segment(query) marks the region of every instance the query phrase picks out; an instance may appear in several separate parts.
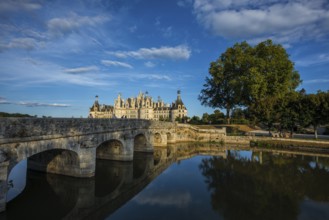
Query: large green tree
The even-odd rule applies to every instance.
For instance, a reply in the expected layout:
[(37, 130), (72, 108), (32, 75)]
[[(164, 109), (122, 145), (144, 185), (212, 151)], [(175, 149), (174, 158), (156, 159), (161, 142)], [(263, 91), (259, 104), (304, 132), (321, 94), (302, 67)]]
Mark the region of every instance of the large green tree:
[(228, 48), (216, 61), (210, 63), (209, 73), (210, 77), (206, 77), (206, 81), (200, 95), (199, 94), (199, 99), (203, 105), (208, 106), (214, 108), (221, 108), (226, 109), (226, 116), (229, 124), (231, 112), (234, 108), (243, 104), (243, 92), (244, 88), (241, 83), (241, 78), (243, 78), (245, 72), (248, 71), (248, 65), (251, 61), (247, 60), (251, 58), (250, 54), (252, 49), (245, 41), (239, 44), (235, 44), (232, 48)]
[(226, 116), (229, 122), (231, 111), (238, 106), (244, 106), (248, 107), (252, 115), (261, 121), (265, 122), (268, 126), (272, 125), (275, 118), (273, 114), (275, 111), (274, 107), (277, 100), (283, 97), (287, 94), (295, 89), (300, 83), (300, 77), (298, 73), (294, 68), (294, 64), (289, 58), (289, 56), (283, 47), (278, 44), (273, 44), (271, 40), (267, 40), (253, 47), (245, 42), (235, 44), (233, 47), (229, 48), (215, 61), (210, 64), (209, 72), (210, 76), (206, 78), (206, 82), (199, 96), (199, 99), (203, 105), (209, 106), (215, 108), (222, 108), (226, 109)]

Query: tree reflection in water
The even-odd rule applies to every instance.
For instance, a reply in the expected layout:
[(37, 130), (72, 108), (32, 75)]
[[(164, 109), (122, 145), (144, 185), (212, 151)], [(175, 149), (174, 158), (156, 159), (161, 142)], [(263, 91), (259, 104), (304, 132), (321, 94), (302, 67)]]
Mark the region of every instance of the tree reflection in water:
[(213, 209), (220, 213), (227, 219), (297, 219), (300, 212), (300, 204), (307, 198), (317, 201), (325, 202), (329, 202), (329, 187), (328, 158), (322, 158), (318, 163), (314, 163), (311, 157), (291, 156), (277, 155), (270, 153), (253, 153), (252, 158), (258, 158), (262, 157), (262, 164), (258, 161), (241, 157), (236, 151), (228, 151), (226, 160), (220, 157), (213, 157), (203, 159), (199, 167), (206, 180), (205, 181), (211, 193), (211, 201)]

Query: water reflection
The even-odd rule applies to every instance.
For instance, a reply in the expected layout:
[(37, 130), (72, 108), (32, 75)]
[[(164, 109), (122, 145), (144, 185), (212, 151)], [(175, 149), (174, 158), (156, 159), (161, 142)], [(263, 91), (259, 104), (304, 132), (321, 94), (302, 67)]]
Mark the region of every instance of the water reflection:
[(133, 162), (120, 162), (97, 159), (95, 177), (82, 179), (52, 174), (41, 173), (28, 170), (25, 190), (19, 196), (8, 203), (6, 212), (0, 214), (0, 218), (7, 219), (151, 219), (159, 218), (164, 219), (308, 219), (329, 219), (329, 161), (328, 157), (298, 155), (292, 152), (285, 153), (274, 151), (270, 152), (247, 149), (237, 149), (205, 144), (183, 144), (156, 148), (153, 154), (135, 153)]
[[(329, 176), (324, 164), (329, 162), (329, 158), (321, 158), (318, 162), (314, 162), (314, 157), (287, 155), (278, 155), (268, 152), (262, 152), (254, 153), (253, 157), (262, 158), (262, 163), (252, 161), (242, 156), (236, 151), (228, 151), (227, 158), (223, 159), (218, 157), (207, 158), (203, 159), (200, 165), (200, 169), (206, 178), (206, 182), (211, 193), (211, 201), (213, 208), (227, 219), (297, 219), (298, 216), (308, 215), (305, 206), (311, 202), (303, 202), (309, 200), (325, 202), (329, 202)], [(325, 219), (329, 217), (328, 203), (325, 203), (323, 209), (319, 208), (317, 215), (318, 219)], [(312, 202), (313, 206), (317, 203)], [(313, 165), (309, 165), (311, 161)]]

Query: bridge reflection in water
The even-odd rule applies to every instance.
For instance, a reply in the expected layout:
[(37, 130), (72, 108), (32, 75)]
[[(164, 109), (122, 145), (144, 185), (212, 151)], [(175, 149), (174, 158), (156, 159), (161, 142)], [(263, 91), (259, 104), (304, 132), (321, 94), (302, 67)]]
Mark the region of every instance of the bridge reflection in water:
[[(153, 153), (135, 153), (133, 162), (122, 162), (97, 159), (95, 178), (77, 178), (54, 174), (44, 173), (28, 170), (26, 187), (20, 195), (8, 203), (6, 212), (0, 214), (0, 218), (9, 219), (103, 219), (108, 217), (135, 196), (173, 163), (199, 155), (216, 156), (214, 157), (203, 157), (198, 169), (203, 176), (202, 182), (206, 181), (210, 196), (206, 198), (211, 205), (214, 213), (218, 212), (223, 219), (237, 219), (245, 217), (255, 219), (274, 217), (282, 219), (296, 218), (303, 211), (298, 208), (300, 203), (307, 204), (303, 202), (304, 197), (310, 197), (320, 201), (325, 204), (324, 217), (329, 217), (329, 192), (326, 186), (329, 182), (329, 163), (328, 155), (306, 155), (298, 156), (298, 160), (295, 152), (278, 152), (252, 151), (246, 148), (242, 151), (236, 150), (239, 148), (230, 148), (209, 144), (195, 144), (191, 143), (155, 148)], [(307, 186), (303, 186), (303, 181), (307, 182)], [(256, 203), (252, 198), (258, 198)], [(318, 189), (311, 189), (314, 185)], [(276, 210), (279, 206), (283, 210)], [(284, 211), (287, 215), (281, 215)], [(273, 163), (277, 167), (272, 167)]]

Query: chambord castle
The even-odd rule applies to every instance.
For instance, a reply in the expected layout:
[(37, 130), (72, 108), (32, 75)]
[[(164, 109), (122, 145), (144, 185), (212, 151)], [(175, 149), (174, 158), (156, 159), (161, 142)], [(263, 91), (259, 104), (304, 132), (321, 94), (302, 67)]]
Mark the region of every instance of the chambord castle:
[(109, 105), (99, 104), (98, 97), (97, 95), (95, 101), (89, 112), (89, 117), (94, 118), (131, 118), (144, 119), (166, 121), (174, 121), (178, 118), (182, 118), (187, 116), (187, 110), (181, 98), (180, 92), (178, 89), (177, 94), (177, 99), (171, 104), (165, 104), (159, 96), (157, 101), (153, 101), (153, 97), (149, 96), (147, 92), (144, 95), (141, 91), (137, 97), (132, 97), (124, 100), (120, 93), (117, 98), (114, 102), (114, 106)]

